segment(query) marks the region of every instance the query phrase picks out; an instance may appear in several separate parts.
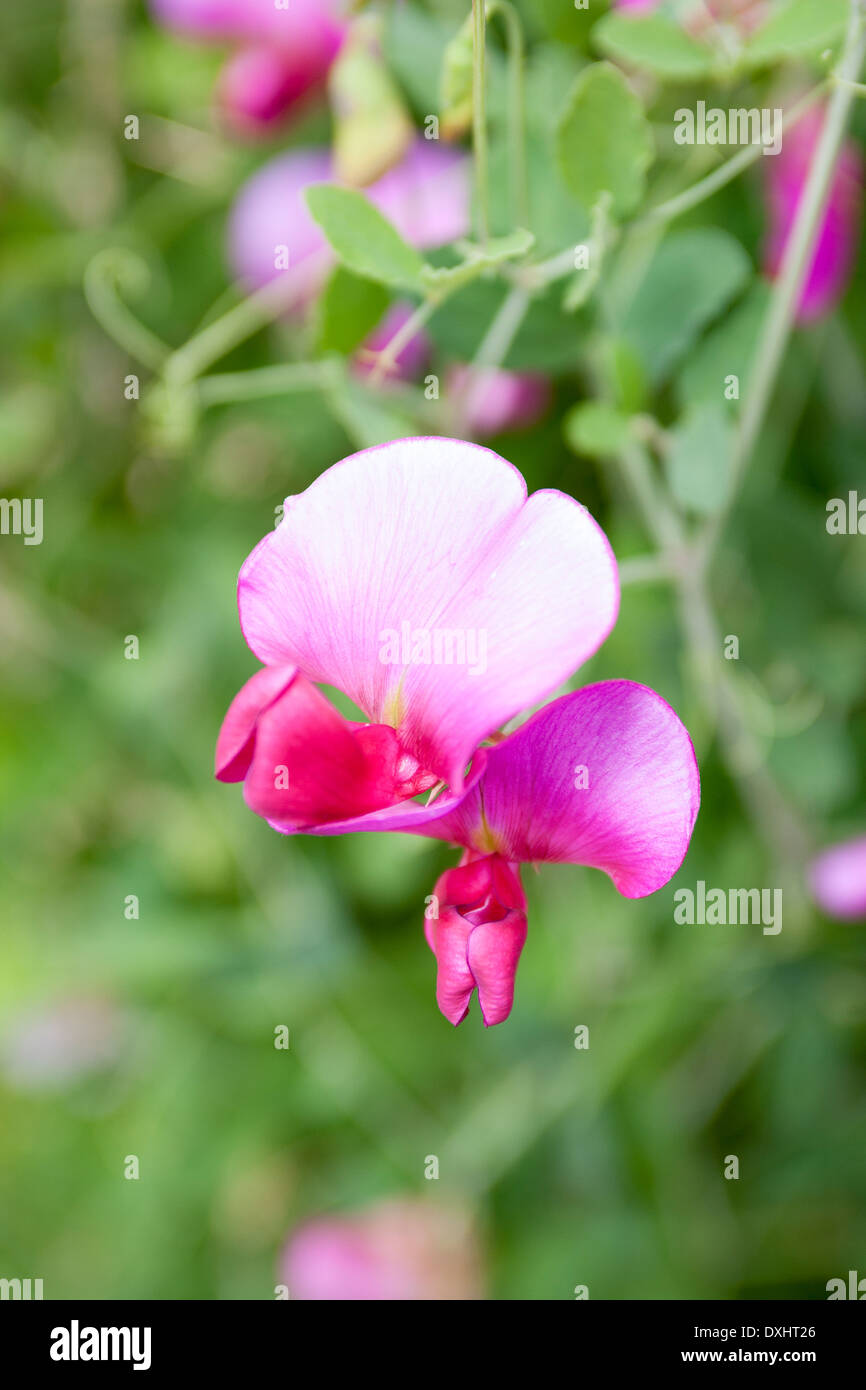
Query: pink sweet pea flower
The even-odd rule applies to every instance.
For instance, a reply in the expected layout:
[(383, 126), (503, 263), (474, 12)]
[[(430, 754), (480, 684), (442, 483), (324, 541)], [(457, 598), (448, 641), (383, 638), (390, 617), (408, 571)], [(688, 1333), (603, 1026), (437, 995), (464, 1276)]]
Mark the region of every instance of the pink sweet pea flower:
[(699, 775), (690, 737), (674, 711), (651, 689), (623, 679), (589, 686), (551, 702), (495, 747), (488, 749), (481, 777), (440, 819), (428, 815), (422, 823), (396, 821), (391, 827), (446, 840), (466, 848), (461, 864), (438, 879), (424, 928), (438, 965), (437, 1000), (444, 1016), (456, 1026), (465, 1018), (475, 987), (486, 1027), (504, 1021), (512, 1007), (515, 973), (526, 935), (526, 905), (519, 878), (520, 863), (570, 863), (602, 869), (626, 898), (643, 897), (663, 887), (678, 869), (686, 853), (699, 806)]
[(451, 371), (448, 382), (448, 391), (461, 399), (461, 417), (470, 433), (483, 437), (510, 430), (527, 428), (542, 417), (550, 404), (551, 390), (549, 379), (537, 373), (517, 372), (496, 368), (475, 369), (468, 366), (460, 366)]
[(823, 912), (832, 917), (844, 920), (866, 919), (866, 836), (859, 836), (826, 849), (814, 859), (809, 870), (809, 879), (812, 896)]
[[(300, 496), (288, 499), (282, 523), (257, 546), (240, 570), (239, 614), (246, 641), (265, 667), (248, 681), (228, 710), (217, 744), (216, 775), (223, 781), (243, 781), (246, 803), (283, 833), (389, 828), (389, 818), (439, 817), (462, 794), (468, 764), (476, 780), (485, 764), (481, 743), (515, 715), (549, 693), (607, 637), (619, 606), (615, 561), (605, 536), (585, 509), (565, 494), (545, 490), (529, 496), (518, 471), (490, 450), (455, 440), (428, 438), (397, 441), (358, 453), (327, 470)], [(352, 699), (367, 722), (345, 720), (314, 684), (331, 684)], [(410, 799), (442, 782), (451, 790), (431, 808)]]
[[(504, 1021), (512, 1006), (515, 972), (526, 934), (526, 904), (518, 875), (521, 862), (571, 862), (603, 869), (626, 897), (656, 892), (676, 872), (687, 850), (699, 803), (699, 779), (691, 740), (674, 712), (654, 691), (627, 681), (605, 682), (559, 698), (494, 747), (480, 746), (521, 709), (538, 701), (597, 648), (614, 623), (619, 600), (615, 564), (606, 539), (584, 509), (563, 494), (546, 490), (527, 498), (521, 475), (491, 451), (455, 440), (415, 438), (366, 450), (329, 469), (300, 497), (288, 500), (283, 520), (243, 564), (239, 584), (240, 621), (249, 646), (267, 666), (248, 681), (229, 709), (217, 744), (216, 775), (223, 781), (242, 781), (248, 805), (282, 833), (398, 830), (449, 840), (467, 851), (458, 867), (440, 878), (427, 919), (428, 941), (439, 963), (437, 996), (442, 1013), (455, 1025), (462, 1021), (476, 987), (486, 1025)], [(340, 716), (313, 682), (335, 685), (353, 700), (369, 722), (353, 722)], [(425, 806), (412, 798), (440, 783), (449, 790)]]
[[(849, 140), (839, 156), (815, 246), (813, 257), (798, 305), (798, 319), (808, 323), (828, 312), (842, 296), (856, 261), (862, 196), (862, 162), (856, 146)], [(765, 192), (769, 217), (769, 226), (764, 255), (765, 271), (772, 278), (778, 274), (804, 189), (810, 163), (823, 123), (823, 113), (815, 110), (807, 113), (785, 136), (780, 153), (764, 160)]]
[(219, 82), (219, 101), (231, 127), (243, 134), (265, 133), (323, 83), (345, 37), (344, 6), (337, 0), (290, 0), (280, 7), (271, 0), (151, 0), (151, 8), (158, 22), (188, 37), (219, 43), (239, 43), (240, 51), (228, 62)]
[(480, 1256), (477, 1237), (468, 1219), (462, 1213), (416, 1201), (385, 1201), (354, 1215), (320, 1217), (301, 1226), (291, 1237), (280, 1259), (279, 1275), (292, 1300), (373, 1301), (405, 1301), (476, 1300), (483, 1297)]

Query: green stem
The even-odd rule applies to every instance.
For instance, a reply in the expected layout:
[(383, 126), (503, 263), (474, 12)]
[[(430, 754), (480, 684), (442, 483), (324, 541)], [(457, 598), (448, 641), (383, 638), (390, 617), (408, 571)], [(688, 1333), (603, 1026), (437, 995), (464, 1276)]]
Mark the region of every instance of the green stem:
[(802, 864), (808, 850), (808, 834), (765, 766), (737, 691), (724, 667), (722, 641), (702, 570), (688, 541), (678, 513), (669, 505), (657, 483), (648, 455), (639, 443), (629, 443), (618, 459), (649, 533), (659, 548), (658, 563), (675, 581), (682, 629), (701, 704), (707, 709), (716, 728), (725, 765), (755, 823), (779, 861), (791, 870)]
[(766, 417), (808, 272), (855, 94), (848, 84), (860, 71), (866, 51), (866, 35), (858, 0), (852, 0), (850, 23), (838, 75), (842, 80), (834, 85), (777, 280), (754, 356), (747, 395), (734, 447), (731, 468), (731, 484), (727, 506), (707, 524), (701, 546), (703, 562), (708, 564), (731, 506), (744, 477)]
[(150, 276), (146, 264), (132, 253), (120, 248), (112, 248), (97, 253), (85, 268), (83, 286), (85, 298), (94, 317), (109, 337), (135, 359), (154, 371), (159, 371), (170, 354), (170, 348), (141, 323), (120, 299), (118, 289), (123, 288), (132, 293), (142, 293), (147, 287)]
[(298, 391), (325, 389), (333, 383), (329, 360), (319, 362), (282, 364), (239, 372), (205, 376), (197, 381), (197, 390), (200, 402), (206, 406), (244, 400), (256, 399)]
[(620, 587), (660, 582), (668, 582), (674, 577), (668, 561), (662, 554), (651, 553), (643, 556), (628, 557), (618, 562)]
[(513, 217), (516, 226), (527, 227), (529, 222), (529, 203), (525, 124), (525, 90), (524, 69), (525, 51), (521, 20), (516, 8), (507, 0), (492, 0), (487, 9), (488, 18), (497, 13), (501, 15), (505, 25), (509, 59), (509, 91), (508, 108), (509, 136), (508, 141), (511, 164), (511, 188)]
[(370, 375), (370, 386), (375, 387), (380, 385), (385, 375), (395, 366), (400, 353), (405, 346), (426, 323), (442, 301), (441, 297), (437, 299), (430, 298), (422, 302), (391, 338), (383, 350), (377, 355), (376, 364)]
[(185, 384), (199, 376), (214, 362), (286, 312), (298, 298), (299, 291), (297, 282), (288, 274), (281, 274), (262, 288), (250, 295), (226, 313), (197, 333), (171, 355), (164, 367), (165, 378), (175, 384)]
[(506, 357), (529, 308), (530, 296), (523, 288), (515, 287), (509, 291), (483, 338), (473, 359), (467, 385), (460, 395), (455, 410), (461, 435), (467, 428), (465, 421), (469, 417), (476, 393), (480, 386), (478, 376), (484, 372), (498, 368)]
[(489, 238), (489, 189), (486, 102), (486, 13), (485, 0), (472, 0), (473, 28), (473, 144), (475, 163), (478, 228), (480, 242), (485, 246)]
[[(649, 210), (635, 225), (670, 221), (702, 202), (730, 182), (764, 155), (764, 145), (756, 144), (746, 147), (711, 173), (681, 193)], [(788, 133), (815, 104), (826, 91), (828, 83), (822, 82), (805, 95), (783, 118), (783, 134)]]

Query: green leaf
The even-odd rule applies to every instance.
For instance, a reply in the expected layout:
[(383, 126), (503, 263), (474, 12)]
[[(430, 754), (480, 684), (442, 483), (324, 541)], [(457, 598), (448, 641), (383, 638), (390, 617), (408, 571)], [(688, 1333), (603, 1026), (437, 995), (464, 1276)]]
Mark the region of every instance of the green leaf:
[(322, 229), (333, 250), (346, 267), (357, 275), (391, 286), (422, 291), (424, 263), (417, 251), (406, 243), (395, 229), (363, 194), (355, 190), (327, 184), (309, 186), (305, 196), (312, 216)]
[(339, 264), (331, 276), (318, 302), (318, 346), (321, 353), (336, 352), (345, 355), (351, 354), (380, 321), (388, 305), (388, 293), (380, 283), (356, 275)]
[(663, 78), (688, 79), (705, 75), (713, 69), (716, 57), (708, 48), (688, 35), (678, 22), (662, 14), (638, 15), (610, 12), (600, 20), (593, 30), (593, 40), (602, 51), (621, 61), (649, 71)]
[[(676, 384), (678, 396), (684, 407), (703, 401), (723, 402), (730, 413), (735, 414), (740, 410), (739, 398), (745, 394), (748, 375), (771, 293), (769, 284), (759, 279), (730, 313), (690, 353)], [(726, 386), (732, 376), (738, 377), (738, 394), (725, 396)]]
[(849, 0), (792, 0), (785, 8), (775, 11), (764, 25), (753, 34), (745, 49), (745, 55), (750, 64), (758, 65), (823, 48), (838, 39), (845, 29), (849, 11)]
[(665, 471), (672, 494), (684, 509), (703, 515), (710, 515), (722, 509), (728, 499), (730, 488), (733, 427), (722, 405), (706, 402), (687, 412), (670, 433), (670, 450), (665, 459)]
[(597, 401), (588, 401), (575, 406), (564, 416), (563, 429), (566, 442), (576, 453), (593, 458), (604, 458), (619, 455), (629, 438), (629, 418), (610, 405)]
[(604, 191), (611, 193), (614, 216), (628, 215), (639, 203), (644, 190), (646, 173), (653, 156), (651, 132), (640, 103), (620, 71), (606, 61), (588, 66), (577, 78), (559, 123), (556, 140), (557, 159), (564, 182), (588, 209)]
[(671, 234), (662, 241), (624, 315), (621, 333), (638, 353), (652, 382), (659, 384), (695, 341), (700, 333), (743, 289), (751, 275), (751, 264), (742, 246), (725, 231), (715, 228), (697, 228)]

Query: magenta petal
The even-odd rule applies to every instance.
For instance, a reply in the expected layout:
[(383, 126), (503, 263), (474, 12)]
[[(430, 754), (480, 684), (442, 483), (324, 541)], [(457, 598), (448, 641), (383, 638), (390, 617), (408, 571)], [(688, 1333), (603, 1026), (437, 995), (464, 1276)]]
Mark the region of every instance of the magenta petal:
[(699, 776), (691, 740), (675, 712), (652, 689), (627, 681), (612, 681), (590, 686), (553, 701), (488, 753), (486, 770), (477, 787), (439, 821), (429, 821), (417, 831), (468, 846), (480, 853), (497, 852), (508, 860), (571, 862), (602, 869), (626, 897), (641, 897), (662, 887), (678, 869), (687, 850), (700, 800)]
[[(832, 309), (844, 292), (856, 261), (862, 194), (862, 161), (856, 145), (849, 140), (843, 147), (837, 162), (798, 307), (798, 317), (803, 322), (811, 321)], [(765, 270), (773, 278), (779, 273), (792, 229), (804, 191), (811, 161), (822, 130), (824, 112), (815, 109), (801, 119), (784, 137), (781, 151), (764, 161), (765, 189), (769, 215), (769, 225), (764, 251)]]
[(512, 1009), (516, 968), (526, 937), (526, 904), (517, 868), (494, 855), (468, 861), (440, 876), (425, 923), (426, 938), (437, 959), (437, 1003), (444, 1016), (456, 1027), (466, 1017), (473, 988), (477, 988), (485, 1027), (505, 1021)]
[(473, 758), (471, 768), (462, 791), (455, 793), (443, 792), (431, 803), (424, 804), (413, 800), (402, 800), (394, 804), (360, 816), (306, 828), (308, 833), (326, 836), (350, 833), (384, 831), (424, 834), (422, 827), (431, 822), (437, 822), (461, 805), (465, 796), (478, 782), (486, 765), (487, 749), (478, 749)]
[(218, 738), (215, 757), (215, 777), (225, 783), (243, 781), (252, 760), (256, 722), (264, 710), (288, 689), (297, 674), (297, 668), (293, 666), (265, 667), (248, 680), (233, 700), (225, 717)]
[(810, 866), (809, 877), (812, 894), (819, 907), (829, 916), (845, 920), (866, 919), (866, 836), (860, 836), (828, 848), (816, 857)]
[(375, 722), (395, 725), (403, 748), (422, 766), (460, 790), (466, 764), (481, 741), (528, 705), (540, 700), (595, 651), (613, 626), (619, 602), (615, 561), (604, 534), (584, 508), (564, 494), (546, 490), (527, 497), (522, 475), (492, 451), (460, 441), (425, 437), (398, 441), (356, 454), (327, 470), (301, 495), (287, 500), (282, 524), (264, 538), (242, 567), (239, 583), (240, 620), (250, 648), (267, 664), (296, 664), (311, 680), (337, 686)]
[(477, 985), (479, 1004), (486, 1027), (493, 1026), (507, 1019), (512, 1009), (517, 965), (527, 936), (527, 921), (525, 912), (512, 911), (504, 920), (481, 923), (472, 930), (468, 945), (468, 964)]
[(339, 0), (289, 0), (288, 4), (278, 5), (272, 0), (150, 0), (150, 7), (155, 18), (167, 27), (193, 38), (223, 42), (232, 40), (265, 41), (294, 53), (309, 63), (329, 61), (336, 55), (344, 30), (342, 15), (348, 7)]
[(397, 800), (395, 771), (399, 752), (395, 732), (387, 728), (365, 731), (352, 727), (312, 684), (298, 676), (289, 688), (264, 711), (257, 722), (253, 757), (244, 782), (244, 797), (251, 809), (277, 827), (290, 831), (351, 816), (359, 816)]
[(415, 791), (412, 765), (407, 763), (393, 728), (382, 725), (364, 726), (349, 723), (311, 683), (290, 666), (264, 668), (249, 680), (231, 704), (218, 738), (215, 775), (222, 781), (244, 781), (244, 797), (250, 807), (285, 834), (331, 822), (360, 818), (380, 808), (399, 803)]
[(425, 924), (426, 936), (437, 961), (436, 997), (438, 1006), (444, 1017), (455, 1026), (459, 1025), (467, 1014), (475, 982), (467, 957), (469, 938), (474, 929), (473, 925), (454, 908), (445, 908), (437, 920)]
[(299, 65), (292, 55), (270, 45), (259, 45), (240, 49), (227, 61), (220, 75), (218, 86), (218, 104), (231, 129), (241, 135), (255, 136), (268, 133), (309, 91), (318, 81), (320, 74)]

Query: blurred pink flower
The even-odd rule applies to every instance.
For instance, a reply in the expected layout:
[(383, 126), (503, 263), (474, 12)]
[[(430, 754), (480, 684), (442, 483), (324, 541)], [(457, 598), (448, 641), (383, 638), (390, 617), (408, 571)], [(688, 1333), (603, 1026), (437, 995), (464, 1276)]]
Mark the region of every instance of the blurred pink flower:
[[(798, 316), (801, 322), (812, 321), (832, 309), (844, 292), (856, 260), (862, 197), (862, 161), (857, 147), (849, 140), (840, 153), (817, 238), (813, 257), (798, 306)], [(810, 163), (823, 124), (823, 112), (814, 110), (807, 113), (790, 131), (785, 131), (781, 153), (763, 160), (765, 193), (769, 222), (764, 251), (765, 272), (772, 278), (778, 274), (804, 189)]]
[(186, 36), (212, 42), (239, 44), (239, 52), (227, 62), (218, 86), (218, 100), (231, 128), (242, 134), (265, 133), (322, 84), (346, 34), (345, 6), (336, 0), (289, 0), (285, 6), (277, 6), (273, 0), (151, 0), (152, 13), (162, 24)]
[(0, 1052), (0, 1066), (8, 1082), (19, 1090), (30, 1090), (67, 1086), (109, 1066), (116, 1060), (126, 1037), (127, 1021), (111, 1001), (102, 996), (66, 996), (32, 1008), (15, 1017), (4, 1030)]
[[(237, 275), (250, 288), (259, 288), (283, 273), (296, 280), (298, 301), (305, 304), (316, 293), (334, 263), (334, 255), (307, 208), (303, 193), (310, 184), (334, 181), (331, 154), (325, 149), (293, 150), (268, 162), (243, 186), (235, 202), (228, 225), (229, 259)], [(411, 245), (424, 250), (442, 246), (468, 233), (470, 217), (470, 166), (466, 155), (419, 138), (400, 162), (363, 192)], [(281, 269), (281, 253), (287, 253), (289, 270)]]
[(499, 368), (475, 369), (466, 365), (452, 369), (448, 385), (449, 392), (463, 398), (461, 416), (471, 434), (483, 437), (514, 429), (526, 428), (534, 423), (544, 414), (550, 403), (551, 389), (547, 378), (537, 373), (520, 373)]
[[(280, 276), (285, 277), (287, 310), (304, 311), (319, 292), (336, 262), (333, 252), (307, 208), (304, 193), (311, 184), (335, 181), (331, 153), (326, 149), (295, 150), (270, 161), (249, 180), (238, 195), (228, 222), (228, 251), (234, 272), (249, 289), (258, 289)], [(401, 161), (363, 192), (394, 225), (405, 239), (421, 250), (435, 249), (467, 234), (470, 227), (470, 163), (462, 153), (418, 138)], [(372, 365), (364, 354), (381, 351), (412, 310), (410, 305), (395, 304), (366, 342), (354, 366), (362, 376)], [(418, 332), (400, 353), (396, 374), (410, 380), (421, 370), (430, 348), (426, 335)]]
[(300, 1227), (290, 1238), (281, 1257), (279, 1275), (293, 1300), (373, 1301), (471, 1301), (483, 1298), (480, 1254), (476, 1235), (469, 1221), (460, 1213), (417, 1201), (406, 1200), (384, 1202), (358, 1213), (317, 1218)]
[(860, 836), (827, 848), (813, 860), (809, 870), (809, 880), (813, 898), (820, 908), (829, 916), (845, 920), (866, 919), (866, 836)]

